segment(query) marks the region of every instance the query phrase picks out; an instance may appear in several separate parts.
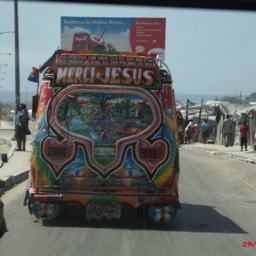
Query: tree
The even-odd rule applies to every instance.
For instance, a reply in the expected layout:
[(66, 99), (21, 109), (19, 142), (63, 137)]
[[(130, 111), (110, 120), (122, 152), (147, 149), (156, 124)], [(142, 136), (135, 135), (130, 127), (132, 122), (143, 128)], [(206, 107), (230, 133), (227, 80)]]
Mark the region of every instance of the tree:
[(241, 103), (240, 98), (237, 96), (224, 96), (219, 99), (221, 101), (229, 102), (230, 103), (237, 104)]
[(247, 103), (252, 102), (256, 102), (256, 92), (252, 93), (249, 97), (248, 95), (245, 99), (246, 104)]

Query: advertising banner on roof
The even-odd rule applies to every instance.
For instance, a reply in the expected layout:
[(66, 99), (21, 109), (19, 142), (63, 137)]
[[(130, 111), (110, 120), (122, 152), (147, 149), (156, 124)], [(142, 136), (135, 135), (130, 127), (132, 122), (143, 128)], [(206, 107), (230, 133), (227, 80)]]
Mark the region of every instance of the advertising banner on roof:
[(124, 51), (141, 53), (146, 54), (157, 54), (161, 60), (165, 60), (165, 38), (166, 22), (165, 18), (147, 18), (143, 17), (127, 18), (97, 17), (61, 17), (61, 49), (66, 50), (95, 50), (118, 51)]

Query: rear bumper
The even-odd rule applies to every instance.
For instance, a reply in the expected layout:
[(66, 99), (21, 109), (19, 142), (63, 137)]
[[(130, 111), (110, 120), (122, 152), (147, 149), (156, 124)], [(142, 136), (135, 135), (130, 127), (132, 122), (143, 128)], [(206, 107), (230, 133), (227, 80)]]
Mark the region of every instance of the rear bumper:
[(86, 205), (91, 202), (103, 202), (122, 203), (127, 203), (131, 205), (136, 208), (144, 204), (171, 204), (175, 205), (180, 208), (179, 198), (178, 193), (156, 193), (152, 194), (140, 193), (109, 193), (97, 192), (77, 193), (71, 192), (67, 193), (67, 192), (64, 193), (59, 191), (35, 192), (34, 190), (30, 189), (28, 194), (28, 198), (30, 202), (54, 202), (58, 203), (73, 202), (77, 202), (83, 205)]

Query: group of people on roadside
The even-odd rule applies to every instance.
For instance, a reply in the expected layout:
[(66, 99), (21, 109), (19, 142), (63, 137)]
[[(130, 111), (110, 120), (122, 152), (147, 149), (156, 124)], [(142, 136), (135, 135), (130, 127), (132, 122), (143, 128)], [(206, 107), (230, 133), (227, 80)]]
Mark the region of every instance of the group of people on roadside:
[[(229, 115), (226, 115), (225, 120), (224, 118), (222, 129), (224, 145), (227, 147), (232, 145), (232, 140), (231, 142), (233, 127), (233, 121), (231, 120)], [(242, 152), (244, 148), (246, 152), (247, 151), (248, 151), (247, 147), (248, 141), (248, 136), (249, 128), (245, 119), (243, 121), (239, 123), (239, 127), (240, 143), (241, 150)]]
[[(228, 147), (233, 145), (233, 133), (234, 125), (233, 121), (230, 116), (231, 115), (226, 115), (224, 121), (223, 119), (222, 127), (222, 131), (223, 143), (225, 147)], [(246, 120), (243, 120), (239, 125), (240, 141), (241, 151), (244, 151), (242, 150), (248, 151), (247, 145), (248, 143), (248, 135), (249, 129)], [(201, 125), (201, 128), (202, 140), (205, 145), (207, 143), (207, 139), (210, 137), (211, 131), (212, 130), (209, 124), (207, 119), (204, 119)], [(189, 122), (185, 130), (186, 137), (190, 137), (190, 134), (193, 126), (193, 122)]]
[[(185, 129), (184, 143), (191, 143), (189, 142), (193, 141), (193, 137), (194, 137), (199, 134), (200, 130), (200, 126), (196, 125), (193, 124), (192, 120), (188, 120), (188, 123)], [(210, 135), (211, 131), (209, 124), (207, 119), (204, 119), (203, 124), (202, 122), (201, 128), (203, 143), (205, 144)]]

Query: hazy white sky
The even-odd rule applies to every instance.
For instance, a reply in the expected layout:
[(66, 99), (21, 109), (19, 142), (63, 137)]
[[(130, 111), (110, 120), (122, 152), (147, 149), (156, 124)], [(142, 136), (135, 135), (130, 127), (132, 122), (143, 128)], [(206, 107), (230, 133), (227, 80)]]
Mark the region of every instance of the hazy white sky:
[[(60, 16), (97, 17), (166, 17), (166, 62), (172, 73), (176, 93), (182, 94), (201, 95), (206, 94), (218, 96), (225, 95), (239, 96), (241, 90), (243, 97), (256, 91), (256, 12), (206, 10), (171, 8), (159, 8), (93, 5), (85, 4), (54, 4), (38, 3), (31, 1), (26, 2), (22, 1), (18, 3), (19, 19), (20, 72), (20, 84), (21, 90), (36, 91), (36, 84), (28, 81), (27, 78), (33, 66), (38, 67), (60, 46)], [(12, 53), (12, 56), (0, 55), (0, 91), (15, 91), (14, 54), (14, 34), (1, 34), (0, 39), (0, 53)], [(0, 32), (14, 30), (14, 8), (12, 0), (0, 0)]]

